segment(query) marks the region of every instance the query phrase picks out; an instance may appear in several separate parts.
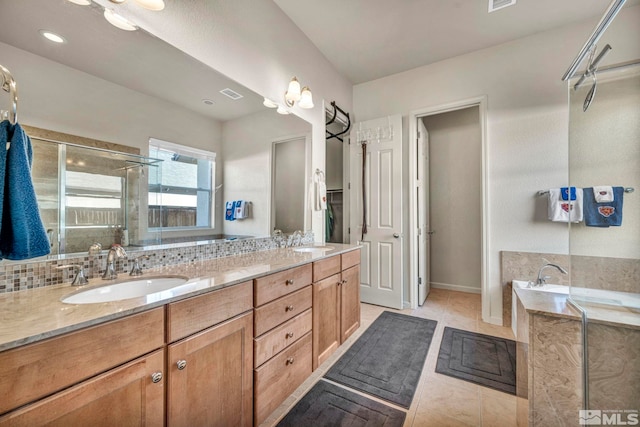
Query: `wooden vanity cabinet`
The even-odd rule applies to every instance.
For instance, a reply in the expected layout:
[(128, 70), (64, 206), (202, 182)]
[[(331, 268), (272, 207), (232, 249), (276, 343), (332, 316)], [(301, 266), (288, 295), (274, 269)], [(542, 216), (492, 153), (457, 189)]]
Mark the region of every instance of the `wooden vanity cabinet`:
[(215, 426), (251, 426), (253, 422), (253, 291), (251, 281), (167, 305), (167, 329), (170, 342), (179, 338), (167, 346), (167, 423), (168, 427)]
[(254, 280), (254, 329), (255, 333), (254, 346), (254, 424), (259, 426), (312, 372), (312, 265), (308, 264), (303, 266), (294, 268), (260, 278)]
[(124, 424), (133, 425), (161, 425), (164, 419), (164, 351), (164, 308), (158, 308), (0, 353), (0, 392), (3, 397), (0, 401), (0, 412), (5, 414), (0, 417), (0, 426), (68, 425), (122, 425), (121, 420), (139, 420), (140, 424), (129, 422)]
[(355, 250), (312, 263), (314, 280), (313, 289), (313, 367), (314, 371), (320, 365), (346, 340), (360, 327), (360, 250)]
[[(29, 427), (43, 425), (54, 427), (81, 426), (103, 427), (122, 426), (163, 426), (165, 417), (164, 404), (165, 389), (162, 375), (164, 364), (164, 351), (158, 350), (150, 354), (120, 366), (70, 388), (6, 414), (0, 418), (0, 427)], [(158, 378), (156, 382), (151, 378)]]

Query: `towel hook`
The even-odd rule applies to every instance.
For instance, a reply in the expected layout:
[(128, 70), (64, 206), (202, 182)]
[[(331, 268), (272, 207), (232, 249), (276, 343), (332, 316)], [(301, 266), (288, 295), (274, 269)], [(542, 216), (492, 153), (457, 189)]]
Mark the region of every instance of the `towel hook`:
[(17, 123), (17, 105), (18, 101), (17, 90), (17, 84), (10, 72), (6, 67), (0, 65), (0, 72), (3, 78), (2, 86), (1, 86), (4, 91), (10, 94), (12, 106), (13, 119), (11, 121), (10, 114), (12, 112), (7, 112), (5, 113), (9, 116), (7, 117), (13, 124)]

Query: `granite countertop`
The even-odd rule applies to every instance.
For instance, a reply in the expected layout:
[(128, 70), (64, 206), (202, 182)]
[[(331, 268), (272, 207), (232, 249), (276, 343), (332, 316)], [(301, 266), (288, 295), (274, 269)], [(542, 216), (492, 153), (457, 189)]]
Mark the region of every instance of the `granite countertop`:
[[(543, 292), (530, 289), (514, 288), (517, 295), (528, 313), (539, 314), (581, 320), (581, 314), (579, 310), (570, 304), (567, 300), (568, 295), (559, 293), (547, 292)], [(588, 320), (591, 322), (604, 324), (612, 326), (629, 328), (634, 329), (640, 329), (640, 312), (630, 308), (596, 304), (580, 305), (586, 309)]]
[[(275, 249), (146, 270), (143, 276), (132, 278), (126, 273), (120, 273), (119, 278), (112, 282), (107, 282), (99, 278), (92, 278), (87, 286), (75, 287), (68, 283), (15, 292), (0, 294), (0, 351), (31, 343), (164, 305), (171, 302), (205, 293), (305, 264), (360, 248), (356, 245), (338, 244), (330, 243), (332, 249), (309, 252), (297, 252), (290, 248)], [(188, 282), (176, 288), (146, 296), (112, 302), (85, 304), (69, 304), (61, 302), (61, 298), (85, 288), (116, 283), (132, 279), (136, 280), (163, 275), (176, 275), (188, 277)]]

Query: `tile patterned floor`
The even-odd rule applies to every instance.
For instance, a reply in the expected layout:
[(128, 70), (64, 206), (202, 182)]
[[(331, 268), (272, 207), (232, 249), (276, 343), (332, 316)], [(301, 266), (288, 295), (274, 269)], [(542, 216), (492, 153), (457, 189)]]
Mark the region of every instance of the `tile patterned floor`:
[[(514, 396), (440, 374), (434, 372), (444, 327), (449, 326), (474, 332), (513, 339), (513, 334), (510, 328), (487, 324), (481, 320), (481, 306), (480, 295), (436, 289), (432, 289), (425, 304), (416, 310), (406, 309), (398, 312), (406, 314), (437, 320), (438, 324), (410, 410), (396, 407), (408, 413), (403, 427), (446, 427), (469, 426), (512, 427), (517, 425), (516, 418), (517, 410), (527, 407), (526, 400)], [(362, 326), (284, 402), (261, 426), (268, 427), (276, 426), (278, 422), (297, 402), (326, 372), (380, 314), (385, 308), (362, 303), (361, 310)]]

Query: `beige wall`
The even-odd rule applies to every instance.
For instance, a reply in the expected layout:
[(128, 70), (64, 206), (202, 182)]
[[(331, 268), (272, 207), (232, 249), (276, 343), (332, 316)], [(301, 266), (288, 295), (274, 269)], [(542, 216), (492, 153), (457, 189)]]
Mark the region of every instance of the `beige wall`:
[(272, 146), (273, 142), (299, 136), (309, 135), (311, 131), (311, 124), (293, 115), (284, 116), (279, 114), (274, 110), (268, 110), (234, 120), (225, 122), (223, 126), (222, 174), (222, 191), (225, 200), (248, 200), (252, 202), (252, 212), (250, 218), (240, 221), (224, 221), (223, 233), (257, 236), (268, 236), (271, 232), (271, 178)]
[[(380, 79), (354, 86), (354, 111), (359, 121), (400, 113), (403, 117), (404, 163), (408, 163), (408, 116), (412, 111), (430, 108), (487, 95), (487, 120), (488, 190), (487, 297), (483, 301), (483, 320), (501, 324), (502, 303), (499, 254), (501, 250), (562, 253), (568, 253), (568, 227), (546, 221), (546, 206), (540, 207), (535, 194), (539, 190), (555, 187), (568, 181), (568, 111), (566, 86), (561, 77), (597, 23), (596, 19), (545, 32)], [(623, 9), (607, 32), (606, 39), (614, 47), (603, 65), (640, 58), (640, 6)], [(409, 185), (404, 185), (403, 204), (409, 204)], [(409, 279), (405, 274), (405, 299), (408, 299)], [(409, 225), (407, 210), (403, 223)]]
[(428, 131), (429, 139), (429, 169), (430, 229), (436, 231), (430, 238), (431, 269), (430, 276), (431, 284), (436, 287), (480, 293), (481, 261), (481, 155), (482, 142), (478, 106), (461, 110), (424, 117), (423, 121)]

